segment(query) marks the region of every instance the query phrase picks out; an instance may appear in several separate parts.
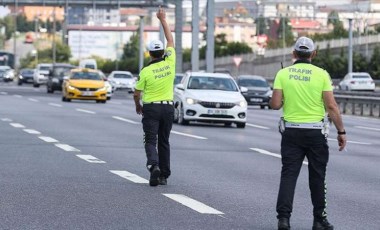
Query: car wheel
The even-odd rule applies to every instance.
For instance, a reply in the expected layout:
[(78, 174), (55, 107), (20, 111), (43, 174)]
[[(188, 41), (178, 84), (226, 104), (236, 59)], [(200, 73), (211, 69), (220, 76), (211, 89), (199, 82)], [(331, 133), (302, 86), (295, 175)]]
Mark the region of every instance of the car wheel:
[(178, 123), (179, 117), (179, 112), (178, 108), (174, 108), (174, 114), (173, 123)]
[(260, 109), (265, 109), (265, 105), (260, 105)]
[(47, 93), (54, 93), (54, 90), (53, 90), (48, 87), (47, 88)]
[(242, 123), (238, 122), (240, 123), (236, 123), (237, 128), (245, 128), (246, 124), (247, 123)]
[(33, 83), (33, 87), (39, 88), (37, 87), (41, 86), (37, 83)]
[(62, 97), (62, 101), (65, 102), (66, 102), (66, 99), (63, 95)]
[(184, 117), (184, 111), (182, 105), (181, 107), (178, 118), (178, 123), (182, 125), (189, 125), (189, 121), (185, 120)]
[(22, 84), (22, 82), (20, 81), (18, 81), (18, 85), (21, 86)]
[(107, 97), (107, 100), (111, 100), (111, 97)]

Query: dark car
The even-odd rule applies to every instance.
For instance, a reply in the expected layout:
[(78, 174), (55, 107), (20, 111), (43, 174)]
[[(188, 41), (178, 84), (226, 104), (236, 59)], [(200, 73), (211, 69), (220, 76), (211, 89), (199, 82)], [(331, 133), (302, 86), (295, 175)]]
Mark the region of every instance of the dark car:
[(175, 76), (174, 85), (180, 84), (183, 78), (184, 74), (177, 73)]
[(55, 90), (62, 91), (62, 88), (63, 78), (70, 75), (70, 71), (76, 67), (70, 64), (62, 63), (57, 63), (53, 65), (52, 69), (49, 74), (48, 80), (46, 86), (47, 84), (47, 93), (54, 93)]
[(246, 100), (249, 105), (260, 105), (260, 108), (263, 109), (267, 106), (269, 108), (270, 108), (269, 103), (269, 101), (272, 95), (272, 90), (270, 86), (265, 78), (261, 76), (251, 75), (242, 75), (237, 77), (237, 82), (240, 88), (241, 87), (246, 87), (249, 91), (245, 93), (242, 93)]
[(18, 85), (22, 85), (24, 83), (33, 83), (33, 81), (34, 71), (36, 70), (27, 68), (25, 69), (21, 69), (18, 75)]

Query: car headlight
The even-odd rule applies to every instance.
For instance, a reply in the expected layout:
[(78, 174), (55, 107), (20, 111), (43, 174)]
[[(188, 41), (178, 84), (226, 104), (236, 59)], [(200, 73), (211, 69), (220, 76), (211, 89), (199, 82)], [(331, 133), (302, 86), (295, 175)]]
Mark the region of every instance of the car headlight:
[(105, 86), (103, 87), (98, 89), (97, 91), (107, 91), (107, 86)]
[(270, 90), (266, 92), (265, 95), (266, 96), (271, 97), (273, 93), (273, 92), (274, 91)]
[(23, 76), (21, 75), (19, 75), (19, 79), (23, 79)]
[(75, 90), (76, 88), (70, 85), (68, 87), (69, 90)]
[(247, 107), (247, 103), (244, 99), (243, 101), (240, 101), (236, 103), (235, 104), (239, 106), (245, 108), (243, 107)]
[(193, 104), (197, 104), (199, 101), (195, 99), (190, 98), (186, 98), (186, 100), (187, 104), (191, 104), (189, 105)]

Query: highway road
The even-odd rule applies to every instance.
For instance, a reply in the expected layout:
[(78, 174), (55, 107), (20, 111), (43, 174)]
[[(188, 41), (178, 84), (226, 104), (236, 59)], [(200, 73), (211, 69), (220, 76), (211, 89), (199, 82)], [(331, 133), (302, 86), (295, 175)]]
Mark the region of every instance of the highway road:
[[(120, 91), (106, 104), (78, 101), (62, 102), (60, 93), (47, 94), (45, 87), (35, 88), (29, 85), (17, 86), (13, 83), (0, 83), (0, 159), (1, 165), (0, 188), (0, 229), (162, 229), (206, 229), (276, 229), (277, 224), (275, 208), (280, 177), (280, 135), (277, 130), (277, 122), (281, 112), (249, 107), (248, 124), (245, 129), (204, 124), (194, 124), (190, 126), (174, 125), (171, 135), (172, 161), (172, 173), (167, 186), (151, 187), (147, 184), (149, 177), (145, 164), (141, 118), (135, 113), (132, 96)], [(338, 152), (334, 127), (329, 142), (331, 152), (327, 177), (329, 221), (338, 229), (378, 230), (380, 225), (379, 213), (380, 205), (380, 120), (375, 118), (365, 118), (350, 116), (343, 116), (349, 141), (346, 151)], [(312, 209), (308, 185), (307, 162), (305, 162), (298, 181), (291, 221), (292, 229), (312, 229)]]

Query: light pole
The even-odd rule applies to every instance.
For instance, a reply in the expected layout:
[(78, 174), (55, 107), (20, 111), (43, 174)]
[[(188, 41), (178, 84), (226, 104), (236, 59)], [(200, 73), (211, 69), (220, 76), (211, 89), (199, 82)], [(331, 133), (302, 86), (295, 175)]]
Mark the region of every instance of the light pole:
[(349, 21), (349, 46), (348, 63), (348, 73), (351, 73), (353, 70), (353, 54), (352, 39), (353, 35), (352, 26), (352, 18), (350, 18)]
[(140, 72), (143, 67), (144, 63), (144, 40), (143, 36), (144, 26), (144, 16), (140, 15), (139, 35), (139, 70)]
[(18, 7), (18, 0), (15, 0), (15, 4), (14, 21), (15, 26), (14, 31), (14, 42), (13, 46), (14, 45), (13, 49), (14, 57), (14, 67), (12, 68), (16, 69), (17, 67), (17, 47), (16, 49), (17, 45), (16, 37), (17, 33), (17, 23)]

